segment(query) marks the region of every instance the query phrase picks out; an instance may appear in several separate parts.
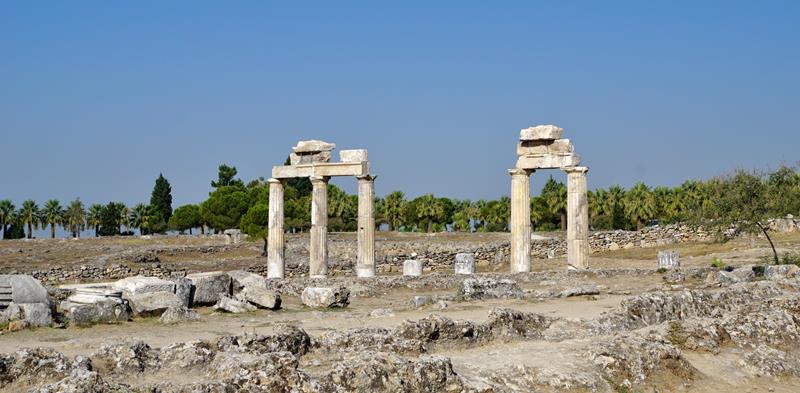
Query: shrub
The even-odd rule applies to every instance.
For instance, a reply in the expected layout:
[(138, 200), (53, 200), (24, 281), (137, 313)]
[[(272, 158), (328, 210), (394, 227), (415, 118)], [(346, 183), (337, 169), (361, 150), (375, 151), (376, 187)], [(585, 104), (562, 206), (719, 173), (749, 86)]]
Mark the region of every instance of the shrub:
[(716, 257), (712, 258), (711, 267), (719, 269), (723, 269), (724, 267), (724, 262), (720, 259)]

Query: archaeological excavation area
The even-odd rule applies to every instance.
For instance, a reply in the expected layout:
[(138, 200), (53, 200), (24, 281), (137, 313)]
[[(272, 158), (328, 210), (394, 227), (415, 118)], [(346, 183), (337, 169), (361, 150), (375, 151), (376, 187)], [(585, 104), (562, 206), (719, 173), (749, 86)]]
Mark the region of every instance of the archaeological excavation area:
[[(258, 241), (249, 241), (235, 228), (216, 235), (0, 240), (0, 392), (590, 392), (800, 392), (800, 277), (797, 266), (764, 263), (771, 251), (764, 238), (736, 235), (721, 243), (703, 227), (677, 224), (647, 227), (638, 231), (590, 231), (587, 201), (587, 170), (558, 126), (535, 126), (520, 131), (516, 163), (510, 171), (511, 212), (510, 233), (403, 233), (375, 230), (374, 174), (366, 150), (342, 150), (333, 162), (334, 144), (316, 140), (302, 141), (293, 148), (288, 165), (273, 166), (269, 180), (269, 234), (266, 257)], [(567, 232), (532, 233), (530, 218), (530, 178), (547, 169), (558, 169), (567, 173)], [(354, 177), (358, 188), (358, 227), (356, 233), (328, 233), (327, 181), (334, 176)], [(310, 233), (285, 233), (283, 213), (284, 182), (309, 177), (313, 188)], [(788, 217), (772, 237), (779, 252), (800, 252), (800, 221)]]

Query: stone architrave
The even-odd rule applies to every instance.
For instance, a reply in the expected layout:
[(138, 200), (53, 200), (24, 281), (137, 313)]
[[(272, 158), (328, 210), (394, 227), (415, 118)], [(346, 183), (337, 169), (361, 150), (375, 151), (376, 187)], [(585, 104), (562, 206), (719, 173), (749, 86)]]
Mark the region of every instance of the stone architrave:
[(310, 277), (325, 277), (327, 274), (327, 221), (328, 217), (327, 198), (327, 186), (329, 178), (325, 177), (311, 177), (312, 186), (311, 227), (309, 273)]
[(512, 169), (508, 171), (512, 178), (511, 203), (511, 216), (510, 220), (511, 234), (511, 273), (529, 272), (531, 268), (530, 259), (531, 236), (530, 205), (530, 175), (535, 171), (523, 169)]
[(374, 256), (375, 242), (374, 196), (374, 176), (363, 176), (358, 178), (358, 231), (357, 235), (358, 249), (356, 271), (358, 277), (375, 277), (375, 260)]
[(567, 263), (571, 268), (580, 269), (586, 269), (589, 267), (588, 258), (589, 251), (588, 232), (589, 222), (587, 188), (587, 183), (586, 179), (588, 168), (584, 167), (573, 167), (564, 169), (567, 174), (567, 187), (568, 191), (567, 198)]
[(269, 185), (269, 206), (268, 229), (268, 259), (267, 264), (268, 268), (267, 277), (280, 279), (285, 277), (284, 248), (284, 187), (282, 181), (271, 177), (268, 181)]

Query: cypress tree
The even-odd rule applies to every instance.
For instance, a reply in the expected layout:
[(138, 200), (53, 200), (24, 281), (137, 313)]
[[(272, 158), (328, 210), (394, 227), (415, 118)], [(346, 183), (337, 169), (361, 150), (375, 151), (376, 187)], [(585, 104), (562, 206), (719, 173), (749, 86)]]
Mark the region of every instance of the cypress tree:
[(163, 174), (160, 174), (155, 183), (151, 196), (150, 204), (154, 207), (155, 211), (159, 213), (164, 222), (168, 222), (172, 215), (172, 203), (171, 186), (167, 179), (163, 177)]

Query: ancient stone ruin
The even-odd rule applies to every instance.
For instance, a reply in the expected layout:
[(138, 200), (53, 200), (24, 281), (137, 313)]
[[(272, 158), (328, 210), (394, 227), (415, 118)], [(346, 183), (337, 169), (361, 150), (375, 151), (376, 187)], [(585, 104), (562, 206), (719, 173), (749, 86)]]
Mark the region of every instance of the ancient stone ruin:
[(370, 173), (367, 150), (360, 149), (339, 151), (340, 162), (330, 162), (335, 144), (317, 140), (299, 141), (290, 157), (290, 166), (274, 166), (270, 180), (269, 205), (268, 278), (284, 278), (285, 274), (284, 250), (284, 192), (283, 181), (290, 178), (308, 177), (312, 184), (312, 212), (309, 271), (310, 277), (325, 277), (327, 273), (327, 220), (328, 216), (327, 199), (327, 183), (332, 176), (355, 176), (358, 180), (358, 252), (356, 269), (357, 277), (371, 277), (375, 276), (374, 235), (374, 177)]
[(566, 172), (568, 181), (567, 216), (567, 262), (570, 269), (588, 269), (589, 242), (588, 240), (589, 224), (586, 175), (589, 168), (580, 166), (580, 157), (574, 153), (574, 147), (569, 139), (562, 139), (563, 129), (553, 125), (540, 125), (521, 130), (517, 151), (518, 158), (515, 168), (508, 170), (512, 178), (511, 203), (511, 273), (527, 272), (531, 270), (530, 260), (531, 238), (530, 199), (530, 177), (537, 169), (560, 169)]

